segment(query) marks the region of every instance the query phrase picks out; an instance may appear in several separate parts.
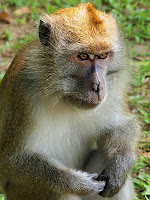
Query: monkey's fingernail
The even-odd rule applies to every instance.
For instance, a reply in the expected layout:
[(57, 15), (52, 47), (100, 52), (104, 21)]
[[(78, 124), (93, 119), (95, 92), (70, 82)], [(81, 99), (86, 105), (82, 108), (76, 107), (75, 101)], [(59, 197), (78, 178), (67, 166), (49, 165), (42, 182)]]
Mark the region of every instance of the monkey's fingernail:
[(96, 173), (92, 174), (91, 173), (91, 178), (96, 179), (98, 176), (98, 174)]

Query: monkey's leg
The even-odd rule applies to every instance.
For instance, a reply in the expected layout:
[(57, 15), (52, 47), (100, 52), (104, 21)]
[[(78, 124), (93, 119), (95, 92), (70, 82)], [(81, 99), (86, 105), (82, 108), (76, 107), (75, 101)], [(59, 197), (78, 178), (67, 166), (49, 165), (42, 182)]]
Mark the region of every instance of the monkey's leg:
[(30, 191), (31, 188), (26, 187), (22, 187), (13, 183), (8, 182), (5, 189), (7, 194), (7, 200), (29, 200), (27, 199), (34, 200), (80, 200), (82, 199), (75, 195), (65, 194), (67, 195), (64, 195), (54, 193), (44, 190), (39, 191), (34, 188)]
[(5, 191), (7, 199), (8, 200), (39, 200), (59, 200), (61, 199), (60, 195), (57, 194), (52, 192), (51, 193), (48, 191), (44, 189), (42, 190), (38, 188), (34, 188), (32, 184), (29, 188), (28, 184), (27, 186), (23, 185), (19, 185), (11, 182), (8, 182), (6, 186)]
[[(124, 185), (120, 191), (115, 195), (112, 198), (102, 197), (99, 195), (88, 196), (82, 197), (82, 200), (134, 200), (134, 189), (132, 180), (130, 174), (126, 181)], [(85, 167), (85, 171), (90, 172), (90, 173), (92, 172), (96, 173), (95, 172), (99, 174), (104, 170), (107, 165), (107, 161), (102, 151), (98, 150), (94, 151), (87, 162)]]

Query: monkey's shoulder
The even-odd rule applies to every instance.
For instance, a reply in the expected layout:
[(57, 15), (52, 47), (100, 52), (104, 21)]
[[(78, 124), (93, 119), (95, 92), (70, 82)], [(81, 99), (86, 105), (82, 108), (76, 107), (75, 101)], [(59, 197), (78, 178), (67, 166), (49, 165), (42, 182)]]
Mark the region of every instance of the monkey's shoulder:
[(2, 81), (1, 86), (2, 87), (12, 81), (17, 74), (22, 69), (24, 64), (26, 63), (28, 56), (28, 54), (32, 48), (36, 45), (37, 41), (37, 40), (30, 42), (24, 46), (19, 50), (17, 54), (13, 60), (4, 77)]

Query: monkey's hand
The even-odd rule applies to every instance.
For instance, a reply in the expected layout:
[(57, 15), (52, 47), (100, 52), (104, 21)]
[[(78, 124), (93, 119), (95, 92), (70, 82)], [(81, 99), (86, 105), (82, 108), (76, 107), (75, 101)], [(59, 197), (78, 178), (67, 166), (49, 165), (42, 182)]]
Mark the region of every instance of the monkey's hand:
[(106, 184), (103, 191), (102, 191), (98, 194), (104, 197), (111, 197), (119, 192), (119, 191), (125, 182), (126, 178), (125, 174), (122, 174), (118, 172), (118, 169), (115, 169), (115, 168), (111, 170), (109, 167), (109, 170), (105, 169), (98, 177), (97, 180), (100, 181), (105, 181), (106, 183)]
[(79, 195), (89, 195), (98, 194), (102, 191), (103, 191), (105, 185), (105, 181), (98, 181), (95, 179), (99, 176), (98, 175), (97, 173), (91, 174), (85, 172), (73, 170), (73, 175), (75, 175), (75, 177), (74, 181), (76, 181), (72, 184), (76, 184), (72, 187), (74, 188), (75, 188), (75, 189)]

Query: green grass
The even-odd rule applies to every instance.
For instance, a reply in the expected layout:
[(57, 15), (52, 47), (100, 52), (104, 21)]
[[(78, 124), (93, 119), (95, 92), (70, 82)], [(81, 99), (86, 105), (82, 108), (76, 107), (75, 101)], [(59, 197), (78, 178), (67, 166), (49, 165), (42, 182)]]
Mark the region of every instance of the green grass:
[(5, 74), (4, 72), (0, 74), (0, 84)]
[(1, 37), (1, 39), (5, 39), (5, 40), (9, 41), (13, 40), (13, 37), (11, 33), (7, 28), (2, 34)]
[(145, 157), (144, 156), (140, 156), (140, 157), (137, 162), (133, 171), (138, 174), (137, 178), (133, 178), (134, 185), (136, 189), (136, 191), (139, 191), (138, 195), (136, 192), (136, 196), (135, 200), (145, 199), (149, 199), (148, 197), (150, 194), (150, 175), (147, 174), (143, 171), (141, 171), (139, 170), (145, 168), (150, 165), (150, 161)]
[[(137, 1), (131, 0), (124, 0), (119, 1), (113, 0), (93, 0), (92, 2), (96, 8), (100, 9), (103, 11), (110, 12), (117, 18), (125, 36), (135, 44), (140, 43), (146, 44), (148, 40), (146, 39), (150, 39), (150, 4), (149, 0), (141, 0)], [(143, 58), (142, 61), (133, 61), (129, 64), (134, 70), (134, 80), (133, 85), (132, 92), (130, 92), (129, 103), (137, 110), (139, 119), (144, 123), (144, 129), (143, 133), (147, 138), (150, 137), (150, 104), (148, 96), (148, 87), (150, 76), (150, 62), (145, 59), (146, 57), (150, 57), (150, 53), (147, 46), (147, 53), (138, 53), (137, 55), (132, 47), (130, 51), (132, 56), (140, 56)], [(26, 6), (30, 7), (32, 10), (30, 16), (25, 15), (21, 17), (15, 19), (15, 24), (23, 26), (29, 18), (32, 23), (38, 20), (39, 15), (44, 12), (51, 13), (60, 8), (64, 8), (74, 6), (79, 3), (84, 3), (89, 1), (87, 0), (80, 0), (82, 1), (74, 0), (55, 0), (51, 1), (47, 0), (37, 0), (39, 1), (31, 0), (5, 0), (4, 3), (0, 2), (0, 10), (7, 9), (10, 5), (14, 11), (18, 8)], [(133, 171), (133, 172), (137, 174), (136, 178), (132, 178), (134, 183), (136, 191), (136, 196), (135, 200), (148, 200), (150, 197), (150, 176), (146, 172), (146, 168), (150, 166), (150, 162), (145, 156), (140, 156)], [(11, 32), (7, 28), (2, 35), (5, 39), (5, 43), (3, 47), (0, 47), (0, 53), (4, 53), (10, 47), (12, 51), (16, 51), (22, 46), (35, 38), (31, 35), (26, 35), (22, 36), (22, 39), (16, 39), (12, 46), (10, 43), (13, 39)], [(150, 148), (150, 144), (146, 143), (144, 147), (139, 144), (139, 148), (146, 152), (146, 148)], [(0, 77), (0, 83), (4, 75), (5, 74), (1, 72)], [(0, 200), (4, 200), (4, 196), (0, 195)], [(5, 58), (2, 58), (1, 64), (5, 62)]]
[(148, 87), (149, 89), (148, 84), (146, 88), (145, 85), (146, 85), (146, 81), (149, 81), (150, 77), (150, 61), (146, 61), (144, 60), (140, 62), (135, 62), (132, 64), (130, 65), (135, 68), (136, 68), (136, 72), (134, 80), (134, 84), (133, 85), (134, 87), (132, 91), (132, 95), (129, 97), (129, 101), (133, 104), (135, 105), (139, 112), (139, 118), (147, 125), (149, 125), (150, 123), (150, 102), (148, 96), (147, 98)]
[(25, 34), (27, 35), (24, 35), (22, 39), (16, 39), (14, 45), (13, 44), (13, 49), (16, 51), (23, 46), (34, 39), (34, 36), (29, 34)]
[(2, 194), (0, 194), (0, 200), (6, 200), (5, 196)]
[[(143, 133), (147, 139), (148, 138), (150, 137), (150, 129), (149, 131), (150, 125), (150, 102), (148, 96), (148, 91), (150, 87), (150, 61), (148, 61), (144, 60), (144, 56), (149, 56), (149, 51), (147, 54), (143, 56), (143, 60), (139, 62), (139, 61), (130, 64), (134, 69), (135, 74), (134, 75), (134, 80), (133, 85), (132, 92), (129, 97), (129, 102), (136, 108), (138, 112), (138, 116), (140, 120), (143, 123), (145, 131), (143, 131)], [(140, 156), (137, 162), (133, 171), (133, 172), (137, 174), (136, 178), (133, 178), (134, 185), (136, 190), (136, 196), (135, 200), (149, 200), (150, 196), (150, 175), (147, 174), (149, 173), (145, 173), (147, 167), (150, 167), (150, 160), (144, 156)], [(143, 146), (143, 143), (139, 144), (139, 148), (144, 152), (149, 148), (150, 150), (150, 139), (147, 143), (145, 142)], [(150, 96), (150, 91), (149, 94)]]

